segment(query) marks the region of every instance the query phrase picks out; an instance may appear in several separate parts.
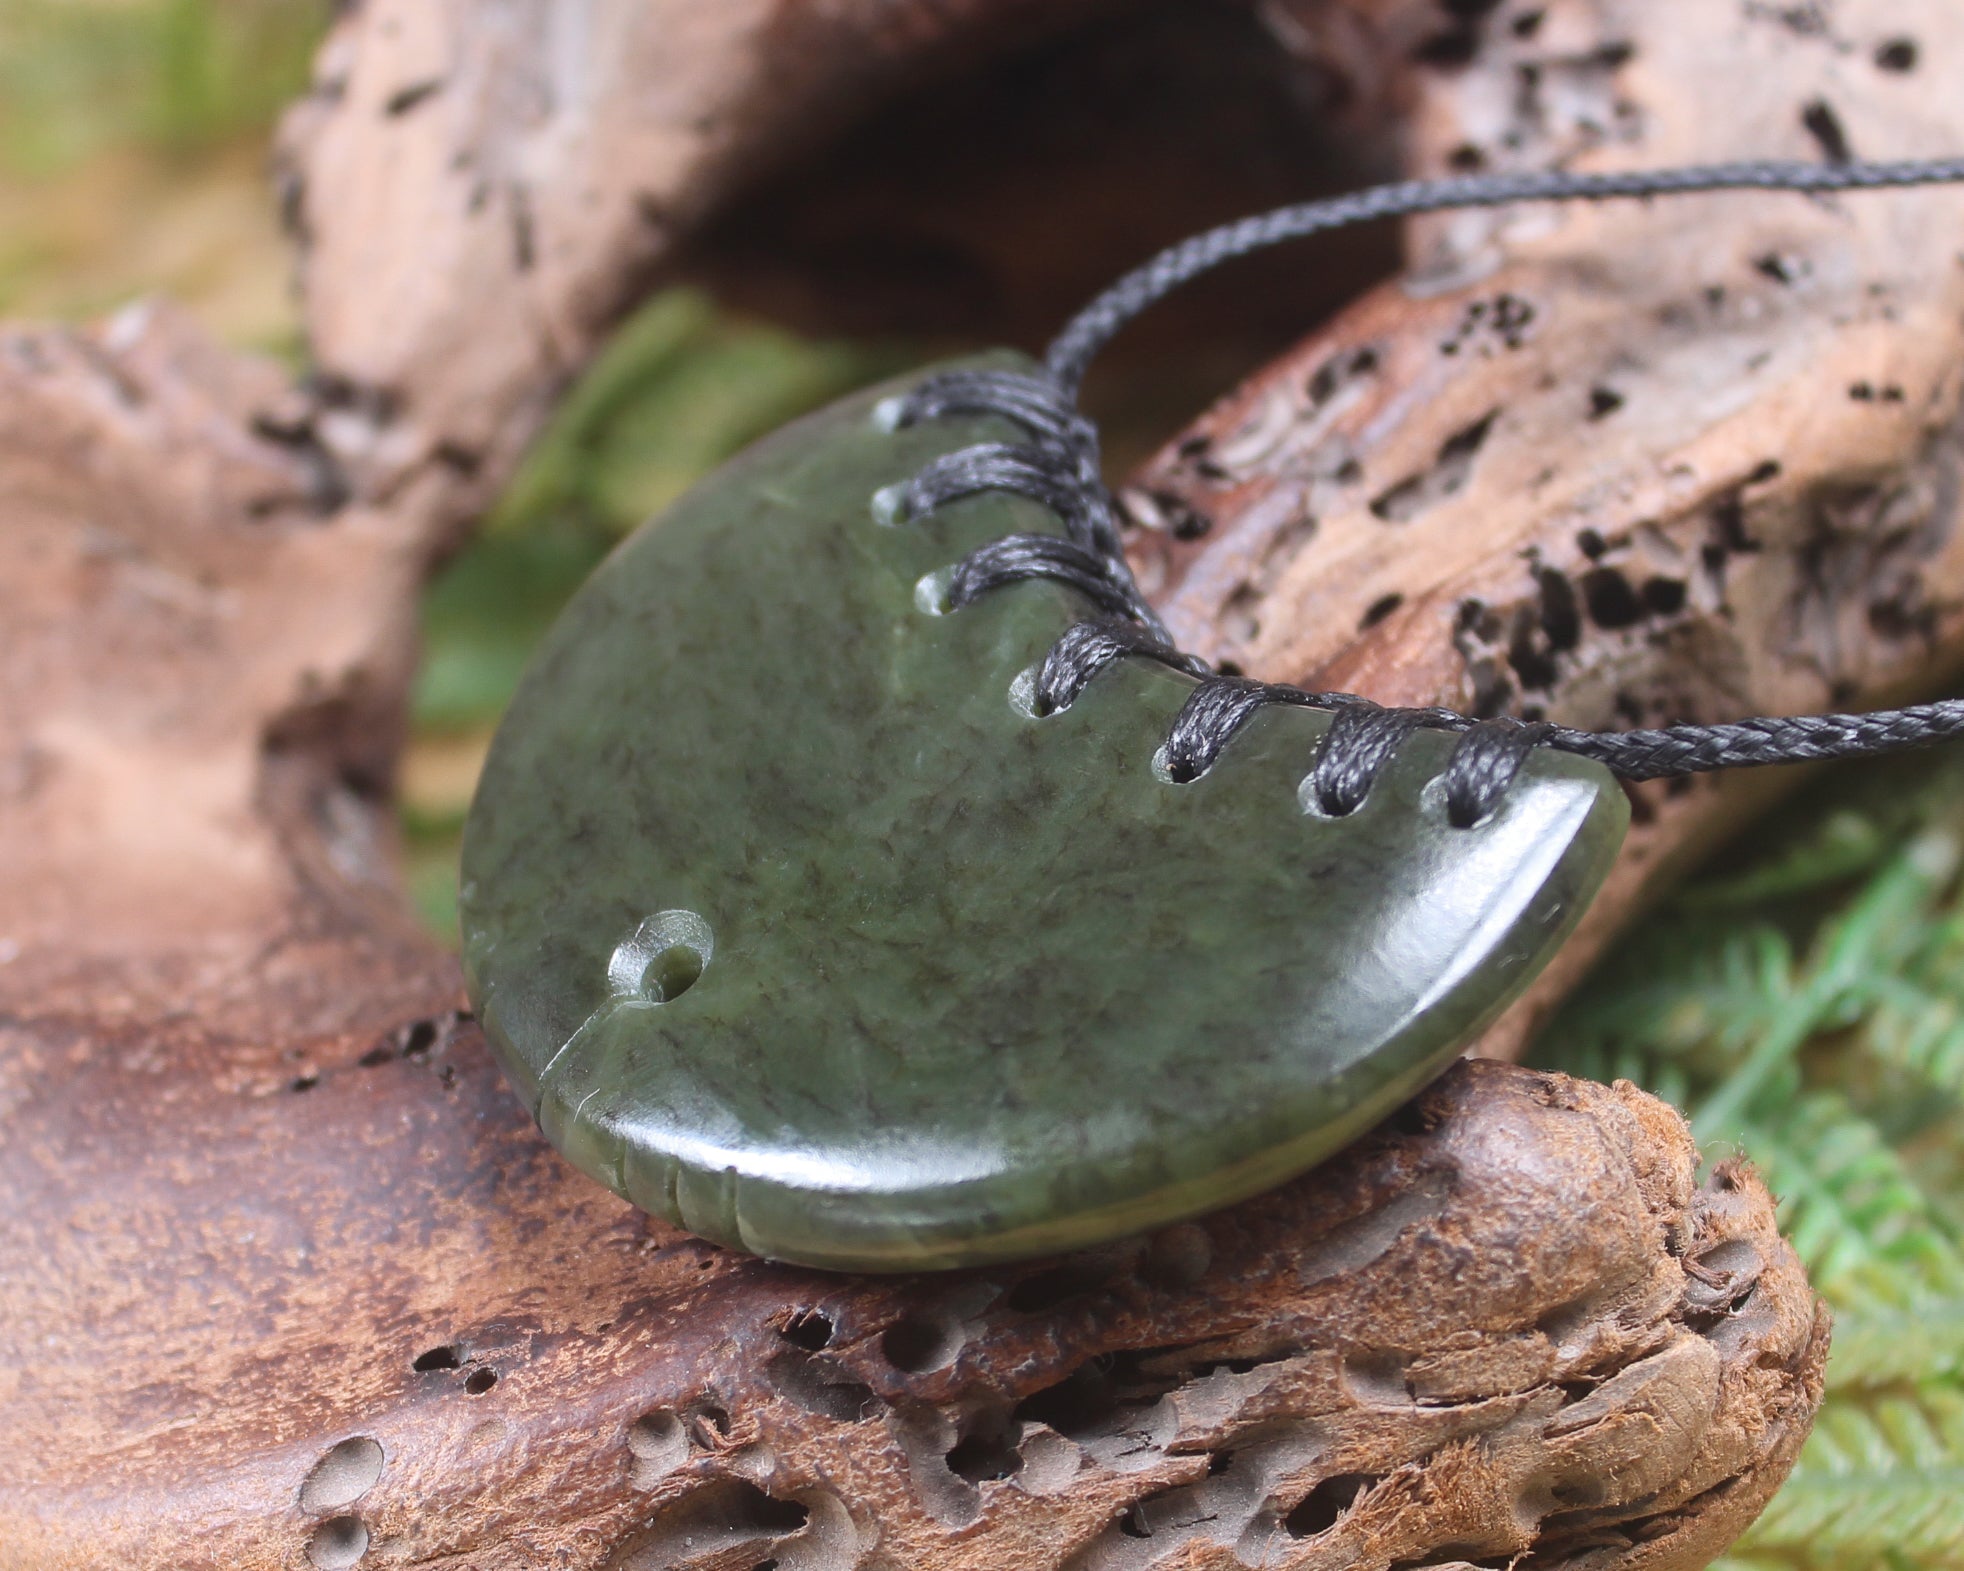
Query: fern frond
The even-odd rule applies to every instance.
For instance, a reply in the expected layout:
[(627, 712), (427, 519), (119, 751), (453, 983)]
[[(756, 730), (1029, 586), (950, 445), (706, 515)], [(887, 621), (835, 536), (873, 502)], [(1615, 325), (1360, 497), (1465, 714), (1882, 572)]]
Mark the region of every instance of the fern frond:
[(1746, 1057), (1729, 1071), (1694, 1117), (1694, 1130), (1703, 1138), (1720, 1137), (1785, 1070), (1802, 1045), (1816, 1032), (1855, 1025), (1869, 1009), (1875, 981), (1897, 973), (1928, 933), (1932, 905), (1957, 871), (1961, 847), (1956, 834), (1935, 827), (1918, 834), (1890, 859), (1848, 907), (1824, 925), (1793, 988), (1770, 1018)]
[(1916, 1293), (1947, 1294), (1964, 1290), (1964, 1254), (1905, 1167), (1874, 1126), (1834, 1091), (1821, 1091), (1802, 1097), (1779, 1118), (1749, 1125), (1742, 1140), (1780, 1201), (1782, 1223), (1820, 1290), (1836, 1308), (1854, 1309), (1874, 1300), (1878, 1278), (1896, 1283), (1888, 1296), (1898, 1303)]
[[(1783, 1225), (1837, 1316), (1825, 1404), (1790, 1481), (1720, 1567), (1734, 1571), (1964, 1571), (1964, 1197), (1964, 1106), (1964, 907), (1953, 887), (1964, 843), (1964, 817), (1955, 806), (1961, 759), (1933, 775), (1945, 788), (1916, 797), (1920, 821), (1884, 836), (1880, 818), (1844, 822), (1704, 896), (1687, 893), (1669, 922), (1639, 933), (1549, 1034), (1547, 1045), (1559, 1067), (1632, 1079), (1686, 1107), (1708, 1151), (1737, 1142), (1780, 1198)], [(1820, 891), (1859, 862), (1868, 872), (1861, 885), (1808, 926), (1787, 909), (1792, 892)]]
[(1828, 1373), (1830, 1391), (1863, 1391), (1955, 1377), (1964, 1373), (1964, 1297), (1924, 1300), (1902, 1309), (1871, 1306), (1837, 1316)]
[(1805, 1563), (1867, 1568), (1897, 1553), (1912, 1567), (1950, 1567), (1964, 1563), (1964, 1459), (1940, 1466), (1921, 1467), (1889, 1459), (1876, 1467), (1828, 1474), (1799, 1466), (1742, 1542), (1748, 1551), (1779, 1550)]
[(1739, 1553), (1753, 1557), (1780, 1551), (1797, 1563), (1855, 1567), (1884, 1563), (1893, 1555), (1912, 1568), (1964, 1566), (1964, 1418), (1964, 1393), (1940, 1386), (1871, 1403), (1833, 1402), (1827, 1404), (1789, 1482), (1739, 1544)]

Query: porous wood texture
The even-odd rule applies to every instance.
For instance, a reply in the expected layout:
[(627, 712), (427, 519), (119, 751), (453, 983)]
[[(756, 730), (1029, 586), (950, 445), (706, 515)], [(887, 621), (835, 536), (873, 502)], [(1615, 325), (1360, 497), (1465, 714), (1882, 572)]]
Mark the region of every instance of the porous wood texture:
[(539, 1139), (462, 1016), (441, 1006), (444, 971), (389, 976), (343, 941), (314, 951), (326, 975), (361, 983), (277, 1030), (239, 1031), (204, 998), (172, 1029), (17, 1016), (6, 1026), (8, 1115), (24, 1131), (0, 1159), (8, 1210), (0, 1364), (15, 1461), (0, 1484), (0, 1563), (24, 1567), (603, 1566), (629, 1571), (966, 1567), (1386, 1567), (1528, 1556), (1532, 1564), (1695, 1567), (1748, 1521), (1790, 1465), (1818, 1401), (1828, 1328), (1758, 1181), (1734, 1166), (1695, 1186), (1696, 1154), (1680, 1117), (1641, 1091), (1468, 1062), (1343, 1158), (1262, 1201), (1118, 1247), (1000, 1272), (892, 1279), (842, 1277), (763, 1264), (678, 1235), (573, 1174)]
[[(1934, 691), (1964, 656), (1958, 419), (1964, 380), (1964, 193), (1940, 190), (1870, 199), (1741, 194), (1439, 216), (1411, 227), (1408, 269), (1245, 382), (1144, 466), (1132, 489), (1139, 575), (1184, 646), (1257, 675), (1399, 702), (1611, 728), (1872, 706)], [(1743, 158), (1939, 157), (1964, 147), (1964, 67), (1954, 9), (1940, 0), (1842, 0), (1832, 5), (1578, 3), (1439, 6), (1430, 0), (1269, 0), (1277, 36), (1336, 76), (1360, 135), (1389, 116), (1404, 126), (1411, 173), (1548, 167), (1630, 169)], [(1610, 887), (1535, 992), (1489, 1034), (1488, 1051), (1512, 1052), (1648, 894), (1785, 784), (1787, 771), (1656, 782), (1632, 790), (1636, 822)]]
[[(391, 871), (388, 797), (420, 578), (503, 480), (556, 393), (691, 228), (779, 160), (928, 70), (952, 79), (1080, 13), (1035, 3), (603, 5), (373, 0), (345, 10), (282, 154), (320, 370), (302, 384), (213, 347), (165, 308), (134, 309), (93, 332), (14, 329), (0, 338), (0, 1120), (0, 1395), (12, 1460), (0, 1479), (0, 1567), (890, 1568), (1453, 1564), (1697, 1565), (1750, 1517), (1786, 1468), (1817, 1398), (1826, 1329), (1749, 1173), (1727, 1168), (1701, 1191), (1676, 1118), (1643, 1096), (1493, 1066), (1461, 1070), (1399, 1125), (1282, 1193), (1119, 1251), (984, 1276), (872, 1282), (799, 1273), (722, 1254), (647, 1223), (561, 1165), (495, 1080), (444, 957), (413, 931)], [(1538, 704), (1571, 720), (1809, 706), (1937, 681), (1955, 645), (1956, 198), (1927, 194), (1821, 201), (1727, 198), (1590, 214), (1443, 221), (1414, 231), (1415, 266), (1191, 433), (1139, 480), (1161, 517), (1211, 520), (1205, 539), (1138, 553), (1186, 639), (1268, 676), (1337, 678), (1382, 697)], [(1270, 3), (1259, 13), (1371, 135), (1395, 128), (1418, 169), (1458, 160), (1635, 164), (1751, 152), (1950, 150), (1964, 106), (1934, 0), (1775, 9), (1678, 1), (1428, 6)], [(1604, 910), (1626, 911), (1658, 865), (1736, 811), (1732, 787), (1645, 795), (1659, 825)]]
[(980, 62), (1016, 41), (1053, 30), (1094, 9), (1092, 0), (955, 0), (895, 5), (886, 0), (734, 0), (596, 4), (532, 0), (513, 6), (381, 0), (351, 8), (322, 52), (311, 93), (288, 116), (279, 176), (283, 206), (302, 250), (308, 329), (324, 375), (315, 385), (313, 433), (363, 495), (391, 494), (420, 475), (439, 481), (430, 502), (461, 518), (494, 493), (558, 393), (682, 239), (734, 191), (907, 84)]

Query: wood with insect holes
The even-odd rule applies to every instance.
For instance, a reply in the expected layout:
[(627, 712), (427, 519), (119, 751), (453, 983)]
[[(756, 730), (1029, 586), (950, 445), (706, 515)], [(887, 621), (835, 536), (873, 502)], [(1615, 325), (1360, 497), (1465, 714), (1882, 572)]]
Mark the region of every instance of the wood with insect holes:
[(739, 190), (914, 80), (980, 63), (1016, 43), (1061, 29), (1114, 0), (972, 0), (896, 6), (881, 0), (815, 5), (796, 0), (676, 0), (598, 11), (544, 5), (497, 13), (473, 0), (378, 0), (345, 10), (320, 54), (311, 90), (287, 115), (278, 172), (283, 209), (302, 253), (307, 328), (322, 371), (295, 405), (291, 429), (331, 454), (360, 494), (394, 497), (423, 482), (422, 500), (453, 532), (492, 498), (565, 385), (687, 237)]
[[(492, 14), (477, 0), (371, 0), (343, 11), (318, 58), (311, 89), (286, 115), (275, 166), (282, 210), (301, 256), (306, 326), (318, 371), (281, 411), (280, 431), (322, 455), (355, 493), (433, 516), (432, 540), (447, 545), (497, 493), (566, 384), (650, 286), (679, 270), (813, 329), (1039, 335), (1115, 271), (1199, 226), (1393, 168), (1390, 139), (1333, 135), (1313, 112), (1318, 94), (1249, 8), (1157, 0), (958, 0), (942, 3), (672, 0), (589, 15), (544, 6)], [(1179, 344), (1154, 370), (1171, 395), (1128, 387), (1159, 411), (1191, 407), (1182, 365), (1245, 368), (1299, 320), (1300, 268), (1278, 265), (1267, 311), (1245, 290), (1222, 291), (1205, 321), (1208, 342)], [(1349, 237), (1333, 242), (1318, 277), (1367, 278), (1382, 261), (1382, 237), (1357, 250)], [(1343, 298), (1320, 281), (1315, 300)]]
[[(1410, 704), (1545, 717), (1591, 730), (1876, 706), (1937, 693), (1964, 660), (1961, 397), (1964, 392), (1964, 193), (1941, 189), (1826, 199), (1740, 194), (1443, 215), (1412, 226), (1410, 266), (1224, 398), (1132, 477), (1134, 563), (1183, 646), (1261, 677)], [(1413, 174), (1520, 167), (1642, 168), (1755, 157), (1934, 157), (1964, 149), (1964, 60), (1942, 0), (1852, 0), (1818, 16), (1808, 8), (1747, 7), (1741, 12), (1559, 0), (1450, 22), (1427, 0), (1287, 0), (1273, 8), (1283, 38), (1350, 83), (1352, 114), (1408, 125)], [(1654, 783), (1632, 789), (1635, 822), (1619, 866), (1576, 938), (1483, 1045), (1512, 1054), (1643, 901), (1796, 775), (1784, 770)]]
[(872, 1279), (794, 1270), (721, 1251), (651, 1221), (571, 1172), (545, 1147), (448, 996), (445, 965), (397, 955), (393, 990), (361, 991), (330, 1021), (310, 990), (376, 962), (345, 937), (313, 947), (315, 970), (278, 995), (314, 1024), (305, 1034), (232, 1030), (215, 1000), (169, 1033), (63, 1015), (11, 1015), (3, 1087), (34, 1135), (0, 1150), (9, 1269), (0, 1280), (0, 1359), (18, 1461), (0, 1487), (10, 1567), (388, 1565), (717, 1571), (769, 1561), (817, 1568), (1386, 1567), (1421, 1559), (1582, 1554), (1623, 1567), (1697, 1567), (1738, 1531), (1786, 1473), (1818, 1401), (1828, 1328), (1756, 1178), (1729, 1165), (1701, 1187), (1683, 1120), (1646, 1094), (1490, 1063), (1462, 1064), (1389, 1124), (1308, 1179), (1216, 1216), (1097, 1252), (990, 1273)]

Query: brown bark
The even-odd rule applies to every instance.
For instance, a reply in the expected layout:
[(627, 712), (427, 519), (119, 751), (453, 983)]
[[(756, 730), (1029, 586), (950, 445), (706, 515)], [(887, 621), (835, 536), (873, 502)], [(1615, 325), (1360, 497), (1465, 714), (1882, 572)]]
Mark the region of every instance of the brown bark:
[[(1748, 194), (1442, 216), (1413, 226), (1408, 270), (1241, 385), (1134, 476), (1140, 577), (1187, 648), (1256, 674), (1403, 703), (1520, 714), (1600, 729), (1873, 706), (1932, 693), (1964, 659), (1964, 537), (1958, 529), (1964, 348), (1963, 193), (1944, 190), (1827, 200)], [(1445, 22), (1428, 0), (1273, 0), (1279, 36), (1344, 73), (1354, 116), (1402, 118), (1414, 174), (1487, 167), (1651, 167), (1755, 157), (1937, 157), (1964, 145), (1964, 69), (1944, 52), (1955, 18), (1940, 1), (1851, 0), (1834, 8), (1581, 3), (1496, 11), (1489, 25)], [(1633, 790), (1636, 823), (1608, 889), (1535, 991), (1489, 1034), (1486, 1050), (1511, 1054), (1645, 899), (1794, 777), (1787, 771), (1657, 782)]]
[[(1682, 1123), (1641, 1094), (1495, 1067), (1465, 1068), (1358, 1150), (1273, 1196), (1118, 1250), (986, 1276), (855, 1281), (737, 1259), (655, 1226), (569, 1173), (498, 1084), (443, 956), (412, 930), (392, 879), (388, 803), (419, 579), (503, 480), (558, 390), (686, 235), (722, 212), (695, 265), (731, 265), (763, 220), (740, 199), (796, 174), (812, 140), (931, 70), (945, 80), (1107, 5), (671, 3), (617, 9), (371, 0), (342, 19), (282, 155), (320, 373), (297, 389), (149, 307), (90, 333), (16, 330), (0, 342), (0, 487), (6, 651), (0, 674), (0, 1387), (17, 1461), (0, 1481), (0, 1566), (543, 1565), (736, 1568), (1362, 1565), (1509, 1558), (1578, 1565), (1696, 1566), (1751, 1518), (1791, 1461), (1818, 1397), (1826, 1327), (1750, 1173), (1729, 1169), (1698, 1190)], [(1951, 197), (1925, 193), (1813, 203), (1771, 197), (1440, 222), (1413, 231), (1416, 264), (1202, 420), (1138, 478), (1142, 517), (1209, 521), (1198, 542), (1141, 533), (1140, 566), (1190, 645), (1263, 674), (1340, 682), (1384, 698), (1532, 704), (1581, 723), (1853, 702), (1935, 681), (1958, 644), (1953, 506), (1959, 321)], [(1964, 110), (1940, 88), (1936, 0), (1851, 0), (1815, 27), (1811, 11), (1563, 0), (1538, 8), (1272, 1), (1259, 11), (1345, 98), (1366, 142), (1401, 133), (1419, 169), (1452, 160), (1645, 162), (1815, 148), (1830, 111), (1864, 154), (1943, 150)], [(1753, 794), (1731, 785), (1645, 794), (1646, 830), (1604, 908), (1608, 923)], [(1015, 275), (1017, 250), (966, 242), (988, 273)], [(1925, 46), (1910, 73), (1877, 64), (1903, 35)], [(1168, 226), (1203, 214), (1206, 191), (1167, 203)], [(1058, 283), (1001, 309), (1012, 331)]]

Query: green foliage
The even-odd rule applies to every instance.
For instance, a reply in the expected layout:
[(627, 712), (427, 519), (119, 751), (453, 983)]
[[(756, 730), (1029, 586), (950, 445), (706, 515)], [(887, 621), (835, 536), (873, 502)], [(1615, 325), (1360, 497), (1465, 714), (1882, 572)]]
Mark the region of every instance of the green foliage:
[(133, 145), (167, 153), (192, 153), (266, 126), (306, 82), (311, 55), (329, 14), (325, 0), (7, 0), (0, 7), (0, 167), (21, 174), (50, 176), (105, 148)]
[(1760, 1559), (1769, 1550), (1783, 1551), (1775, 1563), (1846, 1566), (1951, 1566), (1964, 1556), (1964, 1397), (1948, 1387), (1923, 1394), (1891, 1394), (1859, 1402), (1841, 1394), (1827, 1403), (1796, 1474), (1748, 1534), (1744, 1545)]
[(296, 303), (287, 285), (291, 262), (267, 180), (266, 140), (274, 119), (306, 82), (313, 49), (331, 19), (331, 0), (0, 0), (0, 315), (73, 319), (99, 316), (148, 291), (170, 293), (225, 341), (300, 360)]
[(1958, 1199), (1964, 1152), (1964, 903), (1956, 878), (1964, 850), (1964, 762), (1945, 755), (1908, 764), (1860, 766), (1831, 780), (1771, 829), (1746, 865), (1688, 888), (1622, 945), (1547, 1034), (1543, 1062), (1596, 1077), (1627, 1076), (1685, 1107), (1709, 1155), (1737, 1147), (1757, 1163), (1782, 1203), (1782, 1224), (1837, 1316), (1825, 1408), (1791, 1480), (1725, 1563), (1726, 1571), (1964, 1568), (1964, 1217)]

